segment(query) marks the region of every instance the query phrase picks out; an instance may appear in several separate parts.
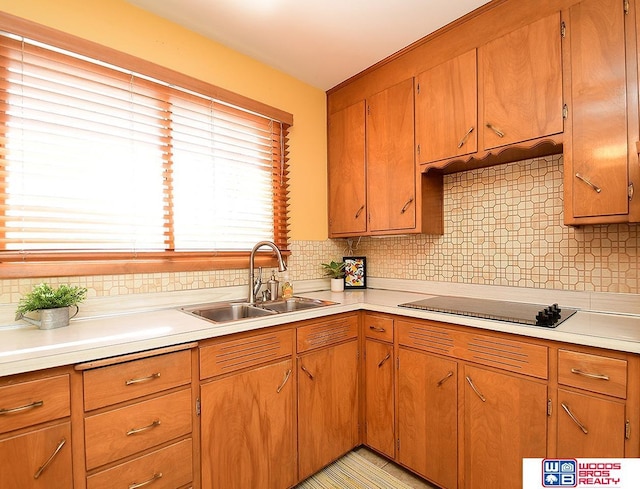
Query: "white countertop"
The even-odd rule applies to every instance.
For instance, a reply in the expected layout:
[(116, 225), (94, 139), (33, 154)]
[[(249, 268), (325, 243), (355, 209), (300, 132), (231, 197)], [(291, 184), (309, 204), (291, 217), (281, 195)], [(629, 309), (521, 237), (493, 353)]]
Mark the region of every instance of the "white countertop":
[(0, 376), (89, 361), (247, 331), (350, 311), (366, 310), (444, 322), (495, 331), (634, 353), (640, 353), (640, 315), (600, 313), (579, 311), (554, 329), (440, 313), (397, 307), (400, 304), (433, 296), (428, 294), (375, 289), (368, 289), (340, 293), (325, 291), (303, 293), (298, 295), (333, 301), (336, 305), (260, 318), (256, 318), (221, 324), (215, 324), (182, 312), (174, 307), (150, 311), (121, 314), (72, 320), (70, 326), (52, 330), (40, 330), (30, 325), (11, 326), (0, 328)]

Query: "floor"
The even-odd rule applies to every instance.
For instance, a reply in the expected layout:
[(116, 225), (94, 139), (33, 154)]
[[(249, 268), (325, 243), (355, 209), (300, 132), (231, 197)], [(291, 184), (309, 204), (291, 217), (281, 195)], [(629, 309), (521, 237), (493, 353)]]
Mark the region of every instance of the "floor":
[(391, 462), (365, 447), (359, 447), (354, 451), (359, 455), (375, 465), (381, 468), (386, 472), (392, 475), (396, 478), (414, 489), (438, 489), (437, 487), (430, 484), (409, 472), (403, 468)]

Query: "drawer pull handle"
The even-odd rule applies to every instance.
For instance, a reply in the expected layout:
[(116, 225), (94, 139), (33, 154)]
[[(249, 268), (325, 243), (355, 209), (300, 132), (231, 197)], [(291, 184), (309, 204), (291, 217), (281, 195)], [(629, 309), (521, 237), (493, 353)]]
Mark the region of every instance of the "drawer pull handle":
[(301, 366), (301, 370), (312, 380), (314, 379), (314, 377), (302, 364)]
[(292, 372), (292, 370), (290, 369), (288, 369), (281, 384), (277, 389), (277, 393), (279, 394), (282, 390), (288, 381)]
[(478, 396), (480, 398), (482, 402), (486, 402), (486, 399), (481, 392), (477, 389), (473, 383), (473, 382), (469, 376), (466, 376), (466, 380), (473, 390)]
[(601, 188), (593, 183), (588, 179), (579, 173), (575, 173), (575, 177), (582, 181), (590, 187), (597, 193), (601, 193)]
[(146, 486), (158, 480), (163, 477), (163, 474), (160, 472), (154, 474), (152, 478), (146, 481), (138, 483), (133, 483), (128, 486), (128, 489), (138, 489), (142, 487)]
[(358, 210), (355, 215), (355, 219), (357, 219), (365, 208), (365, 207), (364, 203)]
[(489, 123), (486, 123), (486, 127), (492, 130), (499, 138), (503, 138), (505, 135), (503, 132), (496, 127)]
[(389, 352), (378, 364), (378, 368), (381, 368), (384, 364), (385, 363), (390, 359), (391, 354)]
[(413, 203), (414, 199), (412, 196), (404, 205), (401, 210), (400, 213), (403, 214), (408, 210), (409, 206)]
[(17, 407), (12, 408), (0, 409), (0, 415), (12, 414), (15, 413), (43, 406), (45, 404), (41, 399), (40, 401), (36, 401), (29, 404)]
[(474, 127), (472, 125), (470, 128), (465, 134), (460, 141), (457, 146), (458, 149), (462, 148), (467, 141), (469, 137), (472, 133), (474, 131)]
[(156, 379), (160, 377), (160, 373), (156, 372), (146, 377), (131, 379), (125, 381), (125, 385), (132, 385), (136, 384), (150, 381)]
[(584, 434), (588, 434), (588, 430), (587, 429), (576, 417), (565, 403), (561, 403), (561, 405), (564, 410), (567, 414), (576, 424), (583, 432)]
[(610, 379), (608, 375), (600, 374), (596, 374), (582, 371), (578, 369), (572, 367), (571, 371), (572, 373), (584, 376), (589, 378), (601, 380), (609, 381)]
[(437, 382), (437, 387), (439, 387), (441, 386), (449, 379), (454, 375), (454, 373), (453, 371), (449, 371), (444, 378)]
[(58, 444), (54, 451), (38, 470), (36, 472), (34, 475), (34, 479), (38, 479), (46, 469), (52, 462), (56, 456), (60, 451), (66, 443), (66, 439), (63, 438)]
[(149, 425), (139, 428), (133, 428), (126, 432), (126, 436), (130, 436), (138, 434), (152, 429), (158, 426), (160, 426), (161, 422), (158, 418)]
[(369, 329), (373, 331), (382, 333), (386, 332), (386, 329), (381, 327), (371, 326), (369, 326)]

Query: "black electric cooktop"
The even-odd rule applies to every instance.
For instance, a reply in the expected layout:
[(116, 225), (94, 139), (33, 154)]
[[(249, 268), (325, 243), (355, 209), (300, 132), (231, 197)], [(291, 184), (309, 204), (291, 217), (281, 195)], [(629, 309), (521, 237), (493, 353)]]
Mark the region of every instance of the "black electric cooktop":
[(399, 307), (403, 307), (438, 312), (496, 320), (522, 324), (554, 328), (578, 311), (574, 309), (560, 308), (557, 304), (545, 305), (482, 299), (447, 296), (437, 296), (431, 298), (400, 304)]

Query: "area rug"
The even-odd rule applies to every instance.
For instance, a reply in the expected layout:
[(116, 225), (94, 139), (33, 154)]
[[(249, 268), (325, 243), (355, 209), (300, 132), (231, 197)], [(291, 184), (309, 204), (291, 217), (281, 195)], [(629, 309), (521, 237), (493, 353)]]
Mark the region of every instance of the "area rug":
[(316, 474), (310, 477), (298, 485), (295, 489), (411, 489), (410, 487), (357, 454), (352, 452), (339, 459)]

